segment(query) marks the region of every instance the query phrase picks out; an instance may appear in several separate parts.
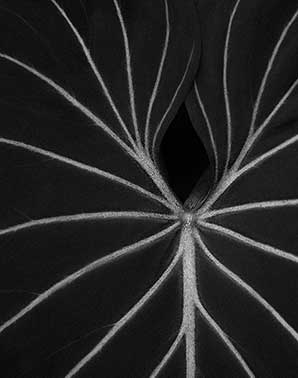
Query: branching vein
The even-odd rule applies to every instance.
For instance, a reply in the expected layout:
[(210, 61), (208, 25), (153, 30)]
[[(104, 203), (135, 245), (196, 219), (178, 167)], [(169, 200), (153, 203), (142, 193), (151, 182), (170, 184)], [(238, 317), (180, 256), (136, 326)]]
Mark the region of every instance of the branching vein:
[(185, 330), (184, 325), (182, 325), (176, 337), (167, 352), (162, 359), (158, 365), (154, 370), (150, 376), (150, 378), (155, 378), (159, 375), (163, 368), (167, 365), (169, 361), (173, 356), (185, 334)]
[[(258, 93), (254, 106), (250, 127), (250, 131), (241, 151), (238, 156), (232, 167), (222, 179), (215, 191), (205, 204), (201, 210), (201, 213), (209, 209), (212, 205), (233, 182), (244, 173), (248, 172), (249, 170), (273, 155), (294, 143), (298, 140), (298, 136), (296, 135), (247, 164), (239, 170), (239, 168), (244, 159), (252, 148), (259, 137), (264, 131), (267, 126), (280, 109), (286, 102), (290, 96), (298, 86), (298, 79), (294, 82), (260, 126), (256, 128), (255, 125), (260, 105), (270, 73), (271, 72), (277, 55), (283, 42), (287, 35), (291, 27), (298, 17), (298, 12), (297, 10), (283, 30), (268, 62)], [(239, 3), (239, 0), (237, 1), (234, 11), (236, 10)], [(234, 16), (233, 12), (230, 19), (230, 24)], [(228, 96), (226, 96), (226, 104), (228, 104)]]
[(245, 361), (238, 350), (235, 347), (227, 335), (215, 321), (208, 312), (204, 306), (199, 298), (198, 297), (196, 303), (198, 309), (203, 317), (209, 325), (215, 332), (218, 335), (225, 345), (227, 347), (237, 360), (243, 369), (246, 373), (248, 377), (252, 378), (256, 377)]
[[(237, 360), (240, 365), (250, 378), (256, 377), (252, 371), (237, 349), (235, 347), (226, 334), (216, 322), (208, 312), (200, 299), (198, 294), (196, 298), (196, 303), (199, 310), (201, 314), (206, 321), (215, 332), (222, 340), (223, 342)], [(196, 232), (195, 237), (199, 245), (206, 255), (207, 249), (200, 236), (198, 232)]]
[(298, 142), (298, 135), (296, 135), (276, 146), (264, 153), (245, 165), (240, 169), (235, 171), (231, 169), (228, 174), (225, 175), (218, 185), (216, 189), (213, 193), (204, 204), (200, 210), (200, 215), (207, 213), (207, 211), (227, 189), (231, 187), (232, 183), (258, 166), (262, 164), (276, 154), (282, 151), (293, 144)]
[(249, 246), (260, 250), (270, 255), (284, 259), (293, 262), (298, 263), (298, 256), (274, 247), (270, 245), (257, 241), (251, 238), (245, 236), (230, 229), (217, 225), (201, 221), (197, 222), (201, 226), (216, 232), (224, 236), (227, 236), (244, 244)]
[(267, 160), (273, 156), (277, 153), (283, 150), (292, 145), (298, 141), (298, 135), (295, 135), (287, 140), (266, 152), (256, 158), (242, 167), (235, 175), (235, 179), (241, 176), (249, 171)]
[(231, 280), (235, 283), (246, 292), (260, 304), (289, 334), (293, 337), (296, 342), (298, 342), (298, 334), (296, 330), (291, 326), (288, 323), (279, 313), (279, 312), (275, 310), (273, 306), (268, 303), (257, 291), (243, 280), (236, 274), (229, 269), (223, 264), (213, 255), (197, 233), (196, 237), (203, 251), (208, 258), (227, 278)]
[(274, 48), (261, 83), (259, 89), (256, 101), (254, 107), (249, 131), (248, 136), (240, 153), (233, 165), (233, 170), (237, 171), (245, 157), (252, 148), (257, 140), (264, 131), (267, 126), (279, 110), (285, 103), (289, 97), (296, 88), (298, 84), (298, 79), (296, 80), (284, 95), (260, 126), (256, 128), (256, 121), (261, 102), (268, 80), (271, 71), (282, 44), (284, 41), (293, 23), (297, 20), (298, 14), (297, 10), (281, 33), (280, 37)]
[(269, 75), (272, 70), (275, 60), (278, 54), (282, 44), (286, 37), (291, 27), (296, 20), (298, 16), (298, 12), (297, 10), (286, 26), (283, 30), (278, 41), (275, 46), (269, 61), (259, 89), (256, 101), (254, 106), (252, 119), (251, 121), (250, 130), (249, 134), (251, 135), (254, 132), (256, 120), (264, 91), (266, 87)]
[(114, 140), (117, 144), (121, 146), (123, 150), (127, 152), (134, 160), (137, 160), (135, 153), (131, 149), (124, 141), (120, 138), (99, 118), (84, 105), (58, 84), (54, 81), (34, 68), (19, 60), (11, 56), (6, 54), (0, 53), (0, 58), (9, 61), (22, 68), (50, 86), (54, 90), (88, 118)]
[(103, 266), (114, 262), (121, 258), (137, 252), (155, 242), (163, 238), (174, 231), (179, 226), (179, 222), (177, 222), (162, 231), (135, 243), (124, 247), (103, 257), (92, 262), (68, 276), (55, 284), (41, 294), (15, 315), (0, 326), (0, 333), (1, 333), (26, 315), (57, 292), (65, 288), (75, 281), (89, 273)]
[(55, 0), (50, 0), (58, 10), (69, 26), (80, 45), (87, 60), (101, 87), (105, 96), (107, 99), (122, 128), (126, 134), (130, 142), (134, 148), (136, 147), (134, 141), (127, 128), (117, 108), (104, 81), (102, 76), (98, 70), (94, 61), (82, 37), (75, 26), (73, 24), (64, 10)]
[(77, 365), (76, 364), (66, 376), (66, 378), (70, 378), (74, 376), (92, 359), (101, 352), (104, 347), (109, 343), (112, 338), (118, 334), (136, 314), (140, 311), (149, 300), (153, 298), (156, 293), (165, 282), (177, 264), (181, 257), (181, 253), (178, 251), (170, 264), (160, 277), (155, 283), (137, 303), (115, 324), (106, 335)]

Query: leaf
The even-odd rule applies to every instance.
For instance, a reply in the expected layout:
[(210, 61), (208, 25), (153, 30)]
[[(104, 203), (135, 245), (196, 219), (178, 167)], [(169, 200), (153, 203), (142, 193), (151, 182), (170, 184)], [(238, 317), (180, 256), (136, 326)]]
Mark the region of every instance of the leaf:
[[(211, 162), (210, 174), (212, 178), (208, 198), (202, 203), (197, 201), (198, 227), (196, 238), (200, 248), (199, 254), (198, 283), (200, 300), (221, 327), (221, 344), (210, 321), (209, 328), (201, 331), (201, 348), (199, 354), (199, 365), (206, 376), (293, 376), (297, 370), (298, 335), (297, 310), (298, 269), (297, 208), (298, 203), (297, 148), (298, 137), (297, 120), (297, 51), (298, 11), (296, 2), (270, 1), (213, 1), (197, 0), (202, 38), (202, 53), (199, 71), (192, 90), (187, 100), (188, 109), (195, 128), (204, 142)], [(225, 349), (218, 347), (225, 344)]]
[(183, 338), (187, 332), (187, 353), (188, 369), (192, 369), (194, 354), (190, 331), (186, 331), (182, 308), (181, 265), (182, 253), (189, 240), (189, 227), (185, 228), (181, 219), (182, 206), (169, 188), (158, 167), (158, 149), (162, 136), (188, 92), (197, 68), (199, 53), (199, 37), (196, 10), (192, 1), (109, 1), (12, 0), (0, 2), (0, 101), (2, 122), (0, 139), (1, 169), (1, 205), (0, 232), (1, 254), (0, 312), (1, 374), (7, 377), (53, 377), (82, 375), (89, 376), (144, 376), (160, 370), (173, 369), (165, 359), (182, 321)]

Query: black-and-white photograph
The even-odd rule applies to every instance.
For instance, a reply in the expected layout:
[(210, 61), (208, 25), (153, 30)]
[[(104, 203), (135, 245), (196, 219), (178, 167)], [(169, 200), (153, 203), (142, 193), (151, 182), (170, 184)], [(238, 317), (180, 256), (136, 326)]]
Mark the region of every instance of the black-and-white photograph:
[(298, 0), (0, 0), (0, 378), (298, 378)]

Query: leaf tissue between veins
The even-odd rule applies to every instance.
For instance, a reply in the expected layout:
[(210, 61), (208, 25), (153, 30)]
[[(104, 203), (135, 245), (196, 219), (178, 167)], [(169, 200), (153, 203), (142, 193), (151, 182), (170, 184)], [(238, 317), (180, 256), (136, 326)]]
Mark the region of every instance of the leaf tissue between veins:
[(297, 219), (298, 192), (297, 155), (298, 19), (298, 5), (291, 1), (239, 0), (74, 0), (1, 0), (0, 5), (0, 102), (2, 122), (0, 128), (1, 186), (0, 239), (1, 246), (0, 283), (0, 314), (1, 376), (6, 377), (187, 377), (293, 377), (298, 370)]

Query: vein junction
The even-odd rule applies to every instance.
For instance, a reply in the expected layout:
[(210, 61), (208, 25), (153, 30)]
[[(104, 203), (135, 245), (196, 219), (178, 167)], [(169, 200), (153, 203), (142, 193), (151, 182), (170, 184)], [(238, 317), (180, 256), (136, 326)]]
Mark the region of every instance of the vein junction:
[(200, 317), (217, 336), (249, 378), (255, 376), (248, 364), (234, 345), (227, 334), (215, 320), (209, 312), (200, 296), (198, 287), (199, 277), (197, 267), (200, 255), (204, 255), (217, 270), (247, 294), (272, 317), (283, 330), (298, 343), (298, 333), (265, 298), (239, 276), (217, 259), (200, 233), (201, 227), (233, 239), (271, 257), (298, 263), (298, 258), (294, 255), (236, 232), (211, 223), (210, 219), (217, 216), (239, 212), (294, 206), (298, 206), (298, 199), (285, 199), (237, 205), (227, 208), (214, 210), (213, 205), (232, 184), (236, 180), (278, 153), (298, 142), (297, 134), (243, 166), (243, 161), (275, 115), (298, 86), (298, 79), (294, 82), (261, 125), (256, 125), (259, 108), (270, 72), (281, 45), (287, 34), (289, 29), (298, 16), (298, 10), (294, 15), (283, 32), (273, 52), (259, 90), (253, 112), (250, 130), (246, 141), (237, 159), (229, 169), (232, 144), (232, 124), (227, 76), (229, 59), (230, 38), (234, 19), (240, 0), (236, 1), (230, 17), (224, 56), (224, 90), (227, 118), (227, 156), (224, 174), (218, 182), (218, 150), (209, 119), (197, 86), (195, 86), (196, 95), (207, 125), (212, 147), (214, 151), (216, 188), (196, 214), (192, 214), (184, 211), (154, 163), (153, 154), (157, 138), (162, 125), (173, 105), (186, 78), (193, 55), (193, 46), (183, 75), (153, 136), (149, 134), (152, 108), (160, 86), (162, 71), (167, 52), (171, 28), (167, 0), (165, 2), (166, 34), (157, 76), (148, 107), (144, 146), (140, 133), (136, 108), (130, 46), (124, 18), (117, 0), (113, 1), (121, 27), (126, 58), (125, 63), (128, 85), (128, 90), (134, 134), (130, 132), (114, 102), (103, 77), (99, 72), (83, 39), (65, 12), (55, 0), (50, 0), (67, 23), (83, 51), (90, 66), (127, 139), (123, 139), (90, 110), (51, 78), (17, 58), (0, 52), (0, 58), (15, 65), (21, 70), (32, 75), (49, 87), (58, 95), (91, 121), (99, 129), (106, 134), (145, 171), (159, 190), (160, 195), (156, 195), (125, 179), (50, 151), (18, 141), (0, 138), (0, 144), (6, 144), (48, 157), (120, 184), (130, 190), (138, 191), (148, 198), (159, 202), (172, 211), (171, 215), (128, 211), (73, 214), (35, 220), (0, 230), (0, 236), (12, 233), (29, 231), (36, 227), (47, 226), (53, 223), (61, 223), (96, 220), (105, 221), (122, 218), (160, 220), (168, 221), (170, 225), (159, 232), (147, 238), (121, 248), (100, 259), (94, 261), (55, 283), (12, 317), (0, 326), (0, 336), (16, 323), (30, 314), (38, 306), (50, 297), (90, 272), (105, 265), (113, 263), (133, 253), (139, 253), (141, 249), (169, 235), (180, 228), (180, 240), (172, 261), (153, 285), (111, 328), (107, 333), (68, 373), (66, 377), (74, 376), (102, 351), (133, 318), (138, 314), (163, 286), (178, 263), (182, 262), (183, 311), (182, 322), (176, 337), (163, 357), (150, 376), (155, 378), (171, 359), (181, 342), (185, 340), (186, 377), (191, 378), (198, 376), (196, 330), (196, 316)]

